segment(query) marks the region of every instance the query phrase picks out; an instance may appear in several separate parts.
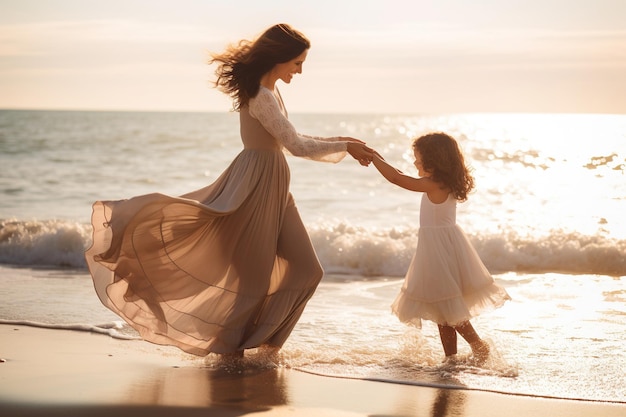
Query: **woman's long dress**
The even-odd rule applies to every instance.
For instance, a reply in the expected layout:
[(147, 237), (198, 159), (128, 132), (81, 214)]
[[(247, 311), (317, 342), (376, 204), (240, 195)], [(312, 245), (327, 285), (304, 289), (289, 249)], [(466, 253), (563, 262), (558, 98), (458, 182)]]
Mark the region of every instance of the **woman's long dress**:
[(240, 111), (241, 133), (244, 149), (213, 184), (179, 197), (154, 193), (119, 201), (98, 201), (92, 206), (93, 244), (86, 252), (86, 259), (98, 296), (104, 305), (120, 316), (146, 340), (158, 344), (174, 345), (191, 354), (229, 353), (266, 344), (281, 347), (294, 327), (322, 277), (323, 272), (289, 190), (290, 174), (283, 148), (295, 155), (317, 160), (337, 162), (346, 155), (346, 143), (334, 138), (315, 138), (297, 134), (287, 117), (281, 98), (262, 86), (258, 95)]
[(501, 307), (510, 297), (506, 290), (495, 282), (463, 231), (456, 223), (456, 201), (451, 194), (445, 202), (438, 204), (432, 202), (424, 192), (420, 208), (420, 225), (417, 248), (406, 275), (401, 291), (392, 305), (392, 310), (401, 321), (420, 327), (422, 318), (443, 325), (457, 325), (474, 317), (482, 312)]

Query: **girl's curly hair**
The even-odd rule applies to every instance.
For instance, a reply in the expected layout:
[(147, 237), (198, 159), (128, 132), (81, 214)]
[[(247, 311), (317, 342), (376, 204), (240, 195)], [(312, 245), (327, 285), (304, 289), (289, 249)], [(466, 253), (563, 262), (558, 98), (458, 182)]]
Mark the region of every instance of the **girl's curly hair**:
[(413, 142), (413, 149), (420, 154), (424, 171), (430, 172), (432, 180), (442, 183), (442, 187), (448, 187), (456, 199), (460, 201), (466, 201), (469, 193), (474, 187), (474, 179), (465, 164), (464, 158), (456, 141), (450, 135), (440, 132), (425, 134), (417, 139)]

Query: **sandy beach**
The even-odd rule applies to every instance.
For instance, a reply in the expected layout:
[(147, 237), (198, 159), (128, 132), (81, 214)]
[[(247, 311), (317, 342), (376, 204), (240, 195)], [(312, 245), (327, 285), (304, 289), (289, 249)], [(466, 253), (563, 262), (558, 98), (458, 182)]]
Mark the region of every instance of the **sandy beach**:
[(138, 340), (124, 341), (103, 335), (67, 330), (56, 330), (14, 325), (0, 325), (0, 384), (0, 416), (73, 416), (78, 415), (101, 416), (162, 416), (166, 415), (187, 416), (203, 415), (220, 416), (262, 415), (275, 416), (461, 416), (623, 416), (626, 412), (626, 404), (548, 399), (468, 390), (450, 389), (321, 376), (283, 367), (221, 368), (207, 367), (202, 359), (186, 355), (172, 348), (159, 346)]

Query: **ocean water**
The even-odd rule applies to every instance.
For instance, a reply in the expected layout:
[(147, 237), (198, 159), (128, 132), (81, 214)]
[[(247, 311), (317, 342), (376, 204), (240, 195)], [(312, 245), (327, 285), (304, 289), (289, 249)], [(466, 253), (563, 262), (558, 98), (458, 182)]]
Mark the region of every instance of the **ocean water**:
[[(495, 355), (481, 368), (464, 359), (470, 350), (460, 338), (460, 363), (445, 364), (435, 325), (426, 322), (421, 331), (400, 324), (388, 309), (400, 287), (415, 247), (419, 217), (419, 195), (388, 184), (373, 167), (365, 168), (349, 158), (336, 165), (291, 158), (292, 192), (327, 274), (280, 355), (280, 365), (320, 374), (406, 383), (453, 386), (526, 395), (626, 403), (626, 285), (626, 115), (517, 114), (405, 115), (295, 114), (290, 117), (300, 132), (322, 136), (349, 135), (363, 139), (403, 171), (415, 174), (410, 146), (413, 137), (431, 131), (446, 131), (458, 139), (478, 185), (467, 202), (458, 206), (457, 219), (496, 279), (514, 299), (500, 309), (472, 320), (480, 335), (489, 340)], [(83, 250), (89, 245), (91, 204), (98, 199), (120, 199), (156, 191), (177, 196), (212, 182), (241, 149), (236, 113), (187, 113), (0, 111), (0, 321), (105, 333), (101, 336), (134, 339), (136, 334), (99, 303), (84, 265)], [(216, 366), (210, 356), (197, 366)]]

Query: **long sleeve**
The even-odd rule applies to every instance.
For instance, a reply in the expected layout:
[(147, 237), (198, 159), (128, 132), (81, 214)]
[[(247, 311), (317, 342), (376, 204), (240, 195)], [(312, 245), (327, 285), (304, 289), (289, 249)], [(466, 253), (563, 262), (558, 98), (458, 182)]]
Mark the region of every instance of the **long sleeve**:
[(278, 103), (272, 92), (266, 88), (261, 87), (256, 97), (252, 98), (249, 103), (249, 111), (251, 116), (257, 119), (270, 134), (277, 139), (286, 150), (293, 155), (319, 161), (332, 162), (339, 162), (347, 155), (347, 142), (338, 141), (338, 138), (319, 138), (298, 134), (295, 128), (282, 112)]

